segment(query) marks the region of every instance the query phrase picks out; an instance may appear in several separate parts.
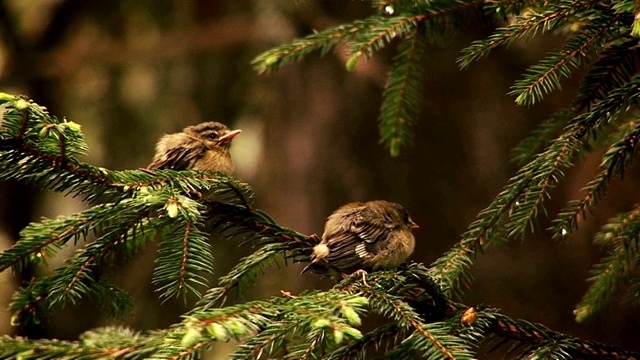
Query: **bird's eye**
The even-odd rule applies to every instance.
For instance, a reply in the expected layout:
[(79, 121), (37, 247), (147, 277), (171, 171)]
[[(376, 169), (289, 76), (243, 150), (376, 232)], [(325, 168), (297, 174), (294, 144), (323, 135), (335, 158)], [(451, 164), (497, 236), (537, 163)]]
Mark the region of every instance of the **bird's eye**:
[(211, 140), (216, 140), (218, 138), (218, 134), (216, 133), (211, 133), (207, 135), (207, 138)]

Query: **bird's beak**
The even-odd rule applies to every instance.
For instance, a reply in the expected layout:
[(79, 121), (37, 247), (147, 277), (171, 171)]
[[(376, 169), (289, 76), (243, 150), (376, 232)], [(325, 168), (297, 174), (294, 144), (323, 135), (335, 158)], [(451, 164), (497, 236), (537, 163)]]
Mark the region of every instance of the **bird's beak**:
[(231, 141), (234, 137), (241, 133), (243, 131), (238, 129), (239, 130), (234, 130), (230, 131), (226, 134), (218, 139), (218, 142), (227, 142)]
[(411, 219), (410, 222), (410, 229), (414, 230), (419, 229), (419, 225), (414, 222)]

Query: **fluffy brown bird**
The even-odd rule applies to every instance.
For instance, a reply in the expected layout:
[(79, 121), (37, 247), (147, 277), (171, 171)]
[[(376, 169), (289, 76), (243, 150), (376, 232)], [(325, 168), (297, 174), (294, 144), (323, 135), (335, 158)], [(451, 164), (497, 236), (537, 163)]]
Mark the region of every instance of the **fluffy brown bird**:
[(229, 151), (232, 139), (239, 134), (242, 130), (231, 130), (224, 124), (217, 122), (207, 122), (196, 125), (186, 127), (182, 132), (164, 135), (157, 143), (155, 156), (148, 169), (157, 169), (188, 170), (217, 171), (230, 175), (234, 172), (234, 166)]
[(381, 200), (364, 203), (360, 202), (350, 203), (339, 208), (328, 217), (320, 243), (314, 247), (311, 262), (302, 272), (310, 270), (316, 273), (327, 273), (328, 270), (345, 275), (360, 270), (371, 271), (394, 268), (405, 262), (414, 250), (415, 240), (411, 230), (419, 228), (411, 219), (406, 209), (398, 204)]

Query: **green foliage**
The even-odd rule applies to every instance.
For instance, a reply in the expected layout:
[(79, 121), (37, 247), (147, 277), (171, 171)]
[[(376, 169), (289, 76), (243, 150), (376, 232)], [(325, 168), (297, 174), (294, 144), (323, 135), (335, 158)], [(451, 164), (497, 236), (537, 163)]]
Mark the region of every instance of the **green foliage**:
[(381, 116), (380, 129), (382, 142), (388, 145), (392, 156), (399, 156), (401, 148), (411, 139), (411, 124), (419, 113), (420, 99), (422, 95), (422, 85), (425, 80), (425, 73), (422, 64), (426, 55), (426, 40), (422, 31), (417, 31), (410, 41), (401, 42), (398, 54), (394, 60), (394, 64), (384, 94), (384, 101), (381, 108)]
[[(540, 36), (562, 36), (564, 41), (561, 46), (527, 69), (523, 77), (514, 84), (511, 92), (517, 104), (530, 106), (540, 102), (553, 91), (561, 88), (562, 79), (573, 76), (577, 69), (586, 67), (579, 87), (569, 108), (557, 111), (514, 150), (514, 159), (521, 167), (493, 202), (481, 211), (457, 244), (433, 264), (432, 273), (439, 277), (446, 291), (460, 294), (460, 284), (470, 282), (469, 269), (478, 253), (536, 230), (538, 215), (546, 213), (545, 203), (565, 173), (585, 152), (600, 148), (607, 149), (598, 175), (586, 185), (584, 198), (570, 202), (557, 216), (551, 231), (553, 238), (564, 239), (576, 230), (579, 223), (606, 194), (611, 179), (622, 174), (635, 158), (638, 132), (634, 118), (638, 97), (638, 79), (637, 14), (640, 9), (635, 1), (622, 1), (611, 4), (595, 1), (492, 1), (486, 2), (439, 0), (426, 2), (404, 1), (373, 1), (377, 14), (365, 19), (319, 32), (270, 50), (253, 61), (260, 71), (275, 70), (289, 61), (302, 59), (308, 52), (309, 46), (302, 46), (298, 52), (292, 45), (312, 44), (314, 49), (329, 50), (342, 41), (346, 43), (351, 55), (346, 65), (350, 70), (361, 56), (367, 57), (396, 40), (398, 47), (383, 96), (380, 125), (381, 140), (395, 157), (412, 141), (414, 124), (423, 120), (420, 111), (421, 89), (429, 74), (422, 64), (429, 43), (442, 43), (460, 28), (462, 21), (474, 15), (497, 25), (491, 36), (473, 42), (463, 50), (458, 62), (462, 69), (470, 68), (472, 63), (486, 57), (496, 48)], [(634, 275), (627, 278), (617, 276), (614, 281), (619, 285), (639, 283)]]
[(350, 24), (342, 25), (309, 35), (260, 54), (253, 61), (254, 68), (261, 73), (275, 71), (288, 62), (298, 61), (315, 50), (325, 54), (342, 42), (346, 42), (349, 54), (349, 58), (345, 65), (348, 70), (353, 70), (360, 58), (368, 59), (376, 52), (387, 46), (397, 38), (400, 42), (400, 50), (394, 61), (394, 67), (387, 82), (381, 112), (380, 128), (381, 140), (389, 149), (392, 156), (399, 156), (401, 148), (412, 142), (411, 125), (418, 116), (422, 84), (425, 72), (420, 65), (425, 55), (425, 47), (427, 43), (441, 42), (466, 19), (471, 11), (482, 7), (484, 1), (472, 1), (449, 0), (445, 1), (433, 1), (426, 4), (410, 1), (377, 2), (373, 4), (379, 13), (363, 20), (358, 20)]
[[(509, 354), (523, 358), (638, 358), (637, 354), (561, 334), (539, 325), (508, 318), (495, 309), (469, 306), (453, 301), (471, 281), (470, 269), (477, 255), (537, 230), (537, 220), (553, 190), (581, 155), (596, 149), (604, 153), (598, 174), (585, 186), (582, 198), (570, 202), (556, 216), (550, 235), (561, 241), (572, 234), (607, 193), (612, 178), (621, 177), (635, 159), (640, 137), (637, 104), (640, 99), (639, 54), (637, 43), (637, 2), (558, 1), (375, 1), (373, 16), (307, 35), (257, 56), (253, 63), (258, 72), (272, 72), (289, 62), (299, 61), (314, 51), (326, 54), (344, 42), (349, 55), (345, 65), (349, 71), (387, 46), (398, 46), (383, 95), (379, 125), (381, 140), (394, 157), (412, 143), (414, 125), (421, 121), (422, 89), (430, 74), (424, 64), (430, 46), (441, 45), (472, 17), (497, 25), (492, 35), (469, 44), (457, 61), (464, 70), (500, 46), (539, 36), (563, 36), (564, 43), (530, 68), (511, 88), (517, 104), (533, 106), (561, 87), (562, 78), (582, 75), (581, 84), (570, 105), (551, 116), (516, 147), (512, 156), (519, 168), (492, 202), (480, 212), (459, 241), (428, 268), (416, 263), (398, 269), (348, 277), (327, 291), (311, 290), (295, 295), (283, 290), (281, 297), (223, 306), (232, 291), (241, 292), (256, 283), (264, 268), (308, 260), (317, 239), (277, 225), (266, 213), (254, 208), (252, 187), (224, 174), (192, 171), (148, 170), (113, 171), (89, 165), (76, 157), (88, 151), (80, 126), (65, 119), (60, 120), (26, 98), (0, 93), (0, 178), (31, 182), (51, 190), (83, 198), (91, 207), (79, 213), (29, 224), (13, 247), (0, 255), (0, 270), (22, 271), (29, 265), (43, 265), (69, 244), (84, 243), (68, 261), (48, 276), (35, 279), (15, 293), (11, 307), (14, 324), (39, 323), (58, 308), (89, 300), (102, 304), (117, 316), (133, 309), (133, 299), (104, 276), (104, 269), (131, 257), (149, 242), (158, 241), (159, 251), (152, 281), (162, 299), (196, 297), (196, 306), (170, 328), (142, 334), (121, 327), (90, 330), (76, 342), (0, 337), (0, 357), (12, 359), (77, 358), (194, 358), (220, 340), (239, 342), (231, 358), (366, 358), (375, 353), (390, 358), (472, 359), (490, 343), (516, 342)], [(622, 292), (626, 301), (640, 303), (638, 236), (640, 224), (637, 207), (611, 220), (595, 238), (608, 253), (592, 270), (591, 286), (576, 309), (576, 320), (585, 321)], [(215, 263), (210, 239), (211, 235), (254, 246), (254, 252), (241, 260), (211, 288), (208, 281)], [(368, 311), (383, 319), (382, 325), (363, 332)]]
[(50, 309), (79, 301), (86, 297), (112, 300), (111, 307), (115, 313), (121, 313), (130, 307), (131, 301), (127, 295), (101, 277), (104, 266), (129, 258), (157, 234), (161, 237), (159, 255), (153, 281), (164, 298), (198, 292), (196, 286), (206, 286), (206, 279), (198, 273), (212, 273), (213, 262), (207, 235), (197, 228), (203, 224), (202, 217), (210, 215), (209, 208), (199, 203), (203, 193), (208, 198), (226, 202), (230, 205), (247, 206), (253, 196), (250, 187), (226, 176), (201, 172), (149, 171), (142, 170), (117, 172), (93, 167), (72, 156), (87, 150), (78, 125), (49, 116), (43, 108), (25, 99), (5, 97), (0, 158), (2, 169), (0, 177), (35, 181), (54, 190), (76, 195), (83, 194), (91, 202), (106, 198), (106, 202), (74, 215), (31, 224), (22, 231), (20, 241), (0, 256), (0, 271), (9, 268), (19, 271), (27, 265), (44, 262), (70, 241), (88, 241), (87, 246), (76, 251), (75, 255), (51, 275), (31, 282), (14, 296), (11, 308), (14, 312), (13, 322), (19, 324), (30, 322), (39, 323)]
[(567, 40), (562, 50), (552, 53), (538, 64), (531, 66), (528, 73), (523, 79), (516, 82), (510, 94), (517, 95), (516, 102), (521, 105), (531, 105), (542, 100), (544, 96), (560, 86), (561, 77), (570, 77), (572, 69), (575, 69), (589, 60), (589, 56), (593, 56), (610, 40), (617, 37), (621, 26), (619, 22), (622, 14), (607, 14), (607, 16), (598, 17), (597, 21), (590, 21), (580, 28), (579, 32)]
[[(589, 280), (593, 283), (582, 300), (577, 306), (575, 312), (577, 321), (583, 321), (611, 302), (612, 297), (622, 290), (623, 286), (632, 279), (638, 281), (636, 276), (638, 264), (637, 260), (640, 255), (638, 248), (638, 242), (640, 234), (640, 223), (636, 220), (640, 214), (640, 209), (636, 208), (628, 213), (623, 214), (611, 220), (597, 235), (595, 241), (608, 249), (609, 255), (596, 265), (592, 271), (593, 276)], [(627, 300), (638, 299), (638, 287), (630, 287), (627, 292)]]

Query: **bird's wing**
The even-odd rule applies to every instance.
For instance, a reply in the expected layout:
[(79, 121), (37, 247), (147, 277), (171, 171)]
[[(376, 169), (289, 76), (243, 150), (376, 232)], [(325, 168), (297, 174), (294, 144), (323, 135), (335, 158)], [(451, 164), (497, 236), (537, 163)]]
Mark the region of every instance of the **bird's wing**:
[(372, 244), (376, 242), (380, 239), (386, 238), (394, 226), (391, 222), (386, 222), (382, 219), (380, 219), (380, 215), (375, 213), (375, 211), (369, 208), (363, 208), (355, 217), (349, 230), (358, 236), (357, 237), (368, 244)]
[(365, 261), (369, 256), (369, 252), (357, 252), (366, 243), (354, 233), (348, 231), (342, 233), (336, 234), (328, 240), (328, 244), (330, 251), (326, 259), (328, 263), (334, 267), (339, 269), (345, 273), (349, 273), (364, 267)]
[(388, 236), (390, 228), (378, 226), (374, 224), (356, 224), (346, 231), (334, 234), (331, 238), (327, 239), (330, 252), (327, 258), (328, 262), (335, 267), (343, 270), (344, 272), (349, 273), (362, 268), (366, 268), (370, 265), (369, 261), (377, 254), (381, 246), (384, 246), (384, 241), (376, 241)]
[(183, 170), (191, 168), (196, 161), (203, 156), (206, 151), (205, 145), (199, 142), (190, 142), (185, 144), (181, 144), (169, 149), (159, 157), (155, 159), (148, 167), (150, 169), (162, 169)]

